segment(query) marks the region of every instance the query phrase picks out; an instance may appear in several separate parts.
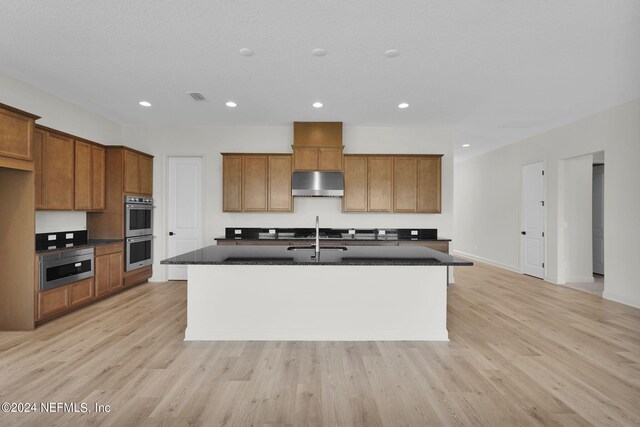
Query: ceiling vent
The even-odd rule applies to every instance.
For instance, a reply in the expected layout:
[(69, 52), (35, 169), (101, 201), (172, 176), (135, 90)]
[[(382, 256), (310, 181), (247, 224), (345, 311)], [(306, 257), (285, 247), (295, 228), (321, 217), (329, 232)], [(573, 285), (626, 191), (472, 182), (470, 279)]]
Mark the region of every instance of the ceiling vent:
[(199, 101), (206, 101), (206, 99), (201, 93), (197, 92), (187, 92), (194, 100)]

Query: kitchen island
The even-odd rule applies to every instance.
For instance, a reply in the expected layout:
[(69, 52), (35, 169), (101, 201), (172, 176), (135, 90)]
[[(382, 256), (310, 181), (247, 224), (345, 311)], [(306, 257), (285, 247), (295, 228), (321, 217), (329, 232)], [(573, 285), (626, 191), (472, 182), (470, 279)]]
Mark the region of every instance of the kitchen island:
[(419, 247), (323, 247), (317, 256), (314, 248), (249, 246), (210, 246), (165, 260), (161, 264), (188, 265), (187, 327), (184, 340), (311, 340), (315, 341), (410, 340), (449, 340), (446, 325), (447, 299), (447, 269), (451, 266), (466, 266), (472, 263), (429, 248)]

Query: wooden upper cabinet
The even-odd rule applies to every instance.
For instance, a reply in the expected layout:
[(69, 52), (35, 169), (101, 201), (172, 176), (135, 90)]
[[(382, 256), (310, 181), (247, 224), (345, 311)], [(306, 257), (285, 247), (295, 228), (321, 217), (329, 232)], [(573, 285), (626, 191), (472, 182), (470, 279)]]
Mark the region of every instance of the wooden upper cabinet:
[(139, 160), (140, 182), (140, 194), (152, 196), (152, 182), (153, 178), (152, 174), (153, 166), (153, 158), (142, 155), (141, 154)]
[(46, 133), (39, 129), (35, 129), (33, 139), (34, 147), (34, 169), (35, 191), (35, 208), (36, 210), (45, 208), (44, 190), (43, 182), (44, 168), (44, 145), (46, 137)]
[(74, 140), (65, 136), (47, 131), (43, 151), (43, 167), (42, 182), (44, 195), (44, 209), (53, 210), (74, 210)]
[(291, 212), (293, 209), (293, 201), (291, 187), (292, 165), (292, 155), (268, 155), (268, 211), (275, 211)]
[(350, 155), (344, 157), (344, 194), (342, 202), (343, 212), (366, 212), (368, 208), (367, 173), (367, 156)]
[(318, 171), (342, 171), (343, 155), (343, 147), (318, 147)]
[(243, 211), (267, 211), (268, 207), (268, 156), (264, 155), (246, 155), (244, 158), (242, 187), (243, 199)]
[[(33, 143), (34, 123), (37, 116), (0, 104), (0, 157), (30, 162), (33, 160)], [(8, 161), (1, 161), (0, 165), (7, 167), (16, 167), (20, 169), (26, 169), (23, 165)]]
[(91, 176), (92, 178), (91, 165), (91, 145), (87, 143), (79, 141), (75, 141), (75, 210), (90, 210), (92, 207), (92, 196), (91, 198), (92, 187)]
[(426, 213), (441, 213), (441, 160), (442, 156), (436, 155), (432, 156), (420, 156), (417, 160), (417, 212)]
[(140, 194), (140, 158), (139, 154), (128, 150), (123, 150), (123, 165), (124, 163), (123, 190), (126, 193)]
[(123, 149), (123, 192), (129, 194), (136, 194), (152, 196), (152, 182), (153, 158), (149, 156), (126, 149)]
[(394, 204), (393, 208), (394, 212), (403, 212), (412, 213), (416, 212), (417, 206), (417, 157), (413, 156), (394, 157), (393, 194), (393, 198)]
[(223, 158), (223, 212), (242, 212), (242, 156), (236, 155), (225, 155)]
[(392, 208), (392, 157), (388, 156), (369, 156), (368, 161), (368, 211), (383, 212), (391, 212)]
[(333, 146), (342, 147), (342, 122), (294, 122), (294, 142), (295, 146)]
[(293, 147), (294, 157), (294, 171), (318, 171), (318, 149), (315, 147)]
[(92, 210), (104, 210), (106, 207), (106, 177), (105, 148), (93, 145), (91, 147), (91, 183), (92, 187), (91, 192), (91, 202)]

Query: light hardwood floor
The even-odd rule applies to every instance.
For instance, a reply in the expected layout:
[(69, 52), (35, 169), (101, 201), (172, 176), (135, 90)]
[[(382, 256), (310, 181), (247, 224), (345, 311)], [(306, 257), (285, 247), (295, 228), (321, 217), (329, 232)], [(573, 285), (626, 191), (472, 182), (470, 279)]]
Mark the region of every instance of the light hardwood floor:
[(116, 426), (139, 425), (291, 425), (401, 425), (405, 426), (446, 425), (490, 426), (545, 425), (640, 425), (640, 310), (604, 300), (596, 296), (483, 265), (456, 269), (457, 283), (449, 289), (449, 343), (390, 342), (184, 342), (186, 285), (182, 282), (143, 285), (45, 325), (31, 333), (0, 333), (0, 402), (86, 402), (112, 405), (109, 414), (0, 414), (0, 425), (99, 425)]

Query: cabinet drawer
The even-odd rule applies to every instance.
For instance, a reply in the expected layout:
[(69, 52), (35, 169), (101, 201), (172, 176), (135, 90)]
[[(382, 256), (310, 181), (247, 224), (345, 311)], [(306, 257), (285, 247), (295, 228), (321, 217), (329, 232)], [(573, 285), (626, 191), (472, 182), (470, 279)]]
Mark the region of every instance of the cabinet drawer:
[(150, 266), (144, 268), (139, 271), (124, 278), (124, 286), (126, 287), (142, 283), (148, 280), (152, 275), (152, 267)]
[(68, 286), (62, 287), (38, 293), (38, 320), (64, 311), (69, 308), (68, 293)]
[(123, 244), (121, 243), (115, 243), (113, 244), (109, 244), (96, 246), (95, 249), (95, 257), (99, 256), (123, 251)]
[(73, 307), (91, 300), (94, 298), (94, 278), (89, 278), (69, 285), (69, 307)]

